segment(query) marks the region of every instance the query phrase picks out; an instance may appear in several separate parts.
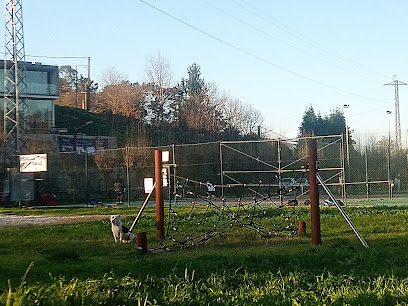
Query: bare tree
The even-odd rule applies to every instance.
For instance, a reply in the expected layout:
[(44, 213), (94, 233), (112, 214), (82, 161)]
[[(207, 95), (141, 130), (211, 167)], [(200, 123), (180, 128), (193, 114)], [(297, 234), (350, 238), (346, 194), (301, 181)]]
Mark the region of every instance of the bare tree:
[(263, 118), (261, 112), (253, 108), (251, 105), (248, 104), (244, 106), (244, 108), (245, 120), (243, 120), (242, 129), (243, 133), (247, 135), (252, 134), (256, 134), (257, 132), (257, 127), (263, 123)]
[(240, 100), (236, 99), (228, 98), (226, 102), (226, 116), (229, 127), (237, 130), (243, 135), (255, 134), (257, 131), (257, 127), (263, 123), (263, 118), (261, 112), (253, 108), (251, 105), (243, 104)]
[(105, 189), (107, 193), (108, 193), (111, 176), (113, 172), (115, 167), (119, 166), (120, 157), (117, 150), (107, 150), (105, 151), (96, 151), (93, 155), (94, 161), (96, 165), (102, 173), (104, 178), (105, 184)]
[(141, 118), (144, 113), (143, 109), (144, 101), (144, 97), (145, 89), (143, 85), (131, 84), (126, 81), (124, 81), (118, 84), (113, 84), (105, 86), (102, 92), (98, 94), (97, 105), (94, 106), (94, 110), (98, 112), (109, 111), (114, 114), (118, 114), (129, 117)]
[(152, 54), (146, 56), (145, 66), (145, 70), (147, 77), (147, 82), (150, 86), (149, 85), (149, 89), (154, 97), (153, 99), (150, 99), (151, 106), (150, 107), (155, 113), (155, 121), (160, 122), (164, 121), (165, 114), (166, 110), (166, 104), (169, 100), (174, 94), (174, 90), (168, 90), (172, 85), (172, 73), (169, 61), (161, 56), (160, 52), (154, 55)]
[(106, 68), (105, 68), (102, 73), (102, 86), (113, 85), (117, 85), (122, 83), (126, 81), (127, 77), (124, 74), (117, 70), (117, 68), (111, 66)]

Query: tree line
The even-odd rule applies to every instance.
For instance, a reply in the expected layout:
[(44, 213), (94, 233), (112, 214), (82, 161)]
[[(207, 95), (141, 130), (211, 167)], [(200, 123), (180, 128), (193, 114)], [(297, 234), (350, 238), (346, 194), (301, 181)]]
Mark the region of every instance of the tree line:
[[(117, 115), (129, 118), (129, 122), (136, 122), (140, 133), (140, 124), (144, 125), (147, 130), (155, 130), (157, 135), (153, 144), (159, 145), (171, 142), (176, 143), (198, 141), (197, 135), (214, 135), (218, 138), (227, 136), (235, 138), (257, 137), (258, 127), (263, 124), (263, 118), (259, 111), (220, 90), (216, 84), (205, 81), (201, 73), (201, 68), (197, 63), (193, 63), (187, 70), (187, 75), (174, 85), (169, 61), (159, 54), (146, 56), (145, 69), (146, 81), (133, 83), (115, 68), (111, 67), (104, 70), (101, 85), (92, 82), (89, 91), (91, 95), (91, 109), (93, 113)], [(60, 98), (56, 101), (57, 105), (81, 108), (86, 97), (83, 94), (88, 83), (87, 78), (80, 75), (72, 66), (61, 66), (60, 71)], [(206, 136), (204, 140), (210, 140)]]

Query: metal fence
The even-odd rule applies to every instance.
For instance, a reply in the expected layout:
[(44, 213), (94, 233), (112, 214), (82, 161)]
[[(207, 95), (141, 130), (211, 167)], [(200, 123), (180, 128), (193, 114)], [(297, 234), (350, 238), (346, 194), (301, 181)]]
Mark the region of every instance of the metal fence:
[[(278, 186), (283, 179), (296, 181), (301, 187), (301, 197), (308, 198), (307, 148), (307, 138), (251, 141), (222, 141), (196, 144), (174, 145), (159, 147), (130, 147), (96, 151), (91, 154), (87, 152), (75, 153), (52, 153), (48, 155), (48, 172), (35, 174), (35, 178), (38, 182), (38, 192), (56, 194), (59, 201), (70, 203), (82, 203), (94, 200), (114, 199), (113, 183), (121, 176), (127, 187), (126, 198), (130, 201), (143, 199), (145, 195), (143, 185), (144, 177), (154, 177), (154, 150), (158, 149), (170, 152), (169, 166), (171, 182), (169, 190), (166, 196), (170, 197), (174, 192), (178, 180), (188, 179), (192, 181), (204, 183), (210, 181), (217, 186), (222, 194), (227, 186), (244, 184)], [(406, 179), (407, 159), (405, 153), (390, 155), (380, 150), (350, 151), (349, 156), (345, 156), (343, 135), (317, 137), (319, 170), (320, 174), (334, 194), (340, 198), (355, 197), (370, 198), (376, 196), (388, 197), (405, 192), (407, 188)]]

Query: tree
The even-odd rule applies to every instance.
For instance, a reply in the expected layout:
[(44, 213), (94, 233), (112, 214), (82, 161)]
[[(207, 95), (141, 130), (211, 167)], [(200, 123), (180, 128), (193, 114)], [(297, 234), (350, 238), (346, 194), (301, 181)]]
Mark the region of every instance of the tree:
[(117, 114), (129, 117), (141, 118), (145, 114), (143, 106), (145, 94), (145, 89), (144, 85), (135, 84), (131, 84), (127, 81), (122, 81), (121, 83), (108, 85), (104, 87), (102, 92), (98, 94), (98, 97), (93, 108), (97, 112), (110, 112), (113, 114)]
[[(86, 97), (81, 97), (81, 92), (87, 91), (89, 95), (96, 92), (98, 89), (98, 84), (86, 78), (79, 74), (77, 70), (70, 66), (60, 66), (59, 69), (60, 93), (60, 98), (54, 102), (58, 105), (77, 107), (81, 107), (80, 101)], [(88, 88), (88, 84), (89, 86), (89, 91)]]
[(257, 127), (263, 124), (263, 118), (261, 113), (250, 105), (246, 105), (237, 99), (226, 98), (225, 108), (225, 112), (226, 120), (230, 129), (238, 130), (241, 135), (249, 135), (257, 133)]
[(218, 89), (216, 85), (212, 83), (207, 85), (201, 75), (200, 66), (194, 63), (187, 69), (188, 75), (188, 79), (182, 79), (179, 88), (179, 92), (183, 98), (179, 113), (179, 119), (187, 126), (194, 129), (203, 129), (211, 131), (218, 131), (224, 127), (222, 108), (223, 104), (219, 102), (223, 99), (219, 99)]
[(159, 52), (155, 55), (151, 54), (146, 57), (145, 67), (145, 71), (148, 79), (147, 86), (150, 96), (147, 107), (150, 111), (150, 121), (159, 125), (160, 122), (169, 121), (171, 112), (171, 104), (174, 102), (175, 92), (174, 88), (171, 88), (172, 78), (172, 74), (169, 61), (162, 57)]
[(188, 73), (188, 79), (184, 81), (185, 85), (187, 94), (190, 96), (196, 95), (201, 93), (205, 88), (205, 82), (203, 78), (201, 78), (201, 74), (200, 67), (198, 64), (194, 63), (187, 69)]
[[(329, 114), (322, 117), (320, 113), (316, 114), (312, 105), (304, 112), (303, 119), (299, 128), (299, 136), (304, 136), (312, 134), (316, 136), (339, 135), (345, 133), (345, 119), (342, 111), (338, 108), (334, 109)], [(351, 135), (351, 132), (348, 134)]]
[(112, 85), (117, 85), (125, 81), (126, 81), (126, 76), (124, 75), (120, 72), (114, 67), (108, 67), (104, 69), (102, 73), (102, 84), (103, 86)]
[(58, 105), (78, 107), (79, 94), (78, 77), (78, 72), (70, 66), (60, 66), (59, 69), (60, 96), (55, 102)]

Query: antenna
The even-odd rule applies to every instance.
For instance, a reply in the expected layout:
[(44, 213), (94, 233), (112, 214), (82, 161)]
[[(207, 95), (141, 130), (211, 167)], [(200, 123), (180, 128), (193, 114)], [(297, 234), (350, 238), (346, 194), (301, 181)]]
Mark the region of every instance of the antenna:
[(25, 58), (23, 32), (22, 5), (22, 0), (4, 0), (5, 26), (5, 46), (4, 69), (4, 91), (3, 140), (5, 159), (11, 155), (18, 155), (21, 151), (26, 142), (26, 137), (25, 132), (27, 128), (27, 107), (25, 99), (27, 95)]
[(395, 74), (393, 77), (393, 82), (388, 83), (383, 85), (393, 85), (395, 90), (395, 127), (396, 147), (397, 149), (401, 148), (402, 143), (401, 138), (401, 128), (400, 121), (399, 100), (399, 93), (398, 86), (401, 85), (406, 85), (408, 84), (397, 80), (397, 76)]

